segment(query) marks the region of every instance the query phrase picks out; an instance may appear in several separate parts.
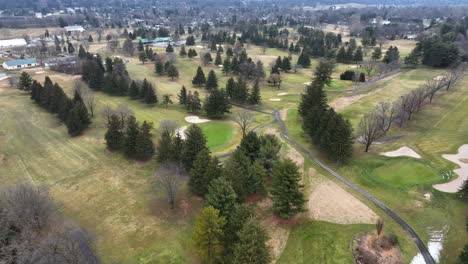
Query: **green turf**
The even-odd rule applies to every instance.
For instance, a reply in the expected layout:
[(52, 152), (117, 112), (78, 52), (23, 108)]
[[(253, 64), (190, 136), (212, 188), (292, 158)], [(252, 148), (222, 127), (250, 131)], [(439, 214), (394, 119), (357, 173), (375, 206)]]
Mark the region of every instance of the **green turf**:
[(222, 151), (224, 149), (229, 146), (230, 141), (233, 139), (233, 135), (235, 134), (236, 130), (234, 127), (234, 125), (226, 122), (209, 122), (205, 123), (199, 124), (207, 139), (207, 146), (213, 150), (218, 150)]

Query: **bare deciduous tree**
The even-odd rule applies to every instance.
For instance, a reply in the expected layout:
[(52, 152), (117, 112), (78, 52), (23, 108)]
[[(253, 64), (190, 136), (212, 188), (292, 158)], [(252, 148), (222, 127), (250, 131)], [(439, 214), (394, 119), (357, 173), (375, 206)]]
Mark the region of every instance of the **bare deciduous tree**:
[(382, 102), (377, 106), (376, 111), (375, 109), (378, 119), (378, 124), (380, 128), (384, 133), (388, 132), (392, 124), (395, 119), (395, 106), (391, 106), (390, 103), (386, 102)]
[(443, 83), (442, 81), (431, 79), (433, 80), (429, 80), (424, 86), (425, 87), (426, 93), (429, 99), (429, 103), (432, 104), (433, 99), (436, 93), (443, 88)]
[(179, 123), (173, 120), (167, 119), (166, 120), (162, 120), (159, 125), (159, 129), (158, 130), (161, 135), (163, 132), (167, 132), (170, 134), (171, 138), (175, 135), (176, 131), (179, 126)]
[(365, 71), (368, 77), (370, 78), (372, 73), (373, 73), (376, 67), (376, 63), (369, 61), (362, 63), (362, 67)]
[(253, 118), (252, 114), (247, 110), (241, 110), (237, 112), (234, 120), (239, 126), (242, 132), (242, 136), (245, 137), (249, 129), (252, 124)]
[(80, 95), (83, 100), (83, 102), (85, 105), (91, 116), (92, 117), (94, 117), (95, 110), (96, 108), (96, 104), (97, 104), (94, 92), (89, 88), (87, 84), (80, 80), (76, 80), (74, 84), (74, 90)]
[(381, 129), (379, 121), (380, 121), (378, 114), (375, 110), (373, 112), (366, 114), (361, 120), (359, 124), (359, 131), (360, 139), (361, 143), (365, 145), (365, 152), (367, 152), (372, 144), (381, 138), (386, 135), (385, 131)]
[(452, 68), (454, 69), (450, 69), (444, 76), (445, 78), (446, 91), (450, 91), (448, 90), (455, 85), (463, 74), (463, 68)]
[(173, 163), (169, 162), (163, 164), (159, 170), (155, 174), (160, 185), (165, 194), (167, 199), (171, 206), (171, 209), (174, 209), (176, 201), (178, 189), (180, 184), (180, 165)]

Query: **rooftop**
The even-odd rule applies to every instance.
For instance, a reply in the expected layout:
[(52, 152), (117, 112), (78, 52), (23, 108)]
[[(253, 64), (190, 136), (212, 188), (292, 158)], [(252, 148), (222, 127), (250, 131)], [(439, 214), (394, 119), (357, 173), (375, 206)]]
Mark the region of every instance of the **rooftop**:
[(7, 61), (3, 62), (9, 67), (15, 67), (21, 65), (29, 64), (33, 64), (37, 63), (37, 62), (36, 58), (29, 58), (25, 59), (15, 60)]

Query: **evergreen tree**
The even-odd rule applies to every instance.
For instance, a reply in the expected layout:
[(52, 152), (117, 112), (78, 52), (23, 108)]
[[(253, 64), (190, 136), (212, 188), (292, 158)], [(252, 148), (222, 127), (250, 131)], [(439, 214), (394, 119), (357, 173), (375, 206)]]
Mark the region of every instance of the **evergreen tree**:
[(130, 86), (129, 89), (128, 93), (131, 98), (134, 99), (138, 98), (139, 96), (140, 89), (138, 84), (134, 81), (132, 81)]
[(141, 51), (139, 54), (139, 59), (143, 64), (147, 61), (148, 61), (147, 53), (145, 51)]
[(152, 124), (145, 121), (144, 121), (140, 128), (135, 141), (135, 153), (134, 157), (138, 160), (145, 161), (151, 158), (154, 154), (155, 150), (154, 145), (151, 138), (152, 138), (152, 134), (151, 132), (152, 128)]
[(127, 38), (124, 42), (122, 48), (122, 49), (127, 55), (132, 56), (134, 55), (135, 51), (135, 49), (131, 39), (129, 38)]
[(180, 56), (183, 57), (187, 56), (187, 51), (186, 53), (185, 45), (182, 45), (179, 53)]
[(136, 154), (137, 143), (136, 143), (139, 131), (139, 125), (135, 117), (134, 116), (130, 116), (127, 118), (126, 125), (124, 139), (124, 152), (127, 157), (133, 158), (137, 155)]
[(228, 57), (224, 60), (223, 65), (223, 70), (222, 68), (223, 73), (225, 73), (227, 77), (228, 74), (231, 70), (231, 62), (230, 57)]
[(172, 79), (170, 80), (174, 80), (174, 78), (178, 78), (179, 77), (179, 73), (176, 67), (172, 64), (170, 64), (167, 70), (167, 72), (168, 76)]
[(188, 104), (187, 103), (187, 90), (185, 86), (182, 86), (182, 87), (179, 94), (178, 95), (179, 100), (179, 104), (184, 105)]
[(236, 88), (236, 84), (235, 80), (231, 77), (232, 78), (229, 78), (226, 84), (226, 93), (228, 97), (232, 99)]
[(250, 218), (243, 226), (238, 235), (240, 240), (235, 244), (232, 263), (235, 264), (267, 264), (271, 262), (271, 257), (270, 250), (267, 244), (268, 240), (269, 239), (265, 230), (263, 229), (255, 218)]
[(222, 59), (221, 54), (222, 53), (218, 52), (217, 51), (215, 60), (214, 64), (217, 65), (222, 65)]
[(124, 134), (123, 133), (123, 125), (120, 119), (117, 115), (113, 114), (112, 114), (107, 125), (107, 132), (105, 133), (105, 137), (107, 148), (110, 150), (117, 150), (121, 148), (123, 143)]
[(138, 43), (138, 47), (137, 48), (139, 52), (145, 51), (144, 50), (144, 45), (141, 39), (140, 39)]
[(186, 44), (187, 46), (191, 46), (195, 45), (195, 39), (193, 35), (189, 36), (188, 36), (186, 40)]
[(288, 57), (284, 57), (281, 64), (280, 68), (285, 72), (289, 72), (287, 71), (291, 70), (291, 65), (290, 61)]
[(206, 112), (208, 117), (214, 119), (218, 119), (224, 117), (224, 113), (229, 113), (230, 105), (226, 93), (223, 89), (220, 90), (216, 88), (214, 88), (211, 92), (206, 98), (205, 102), (204, 103), (204, 109)]
[(239, 80), (235, 86), (232, 95), (232, 99), (237, 102), (240, 103), (244, 103), (247, 101), (248, 97), (248, 93), (247, 86), (245, 81), (241, 79), (239, 79)]
[(458, 193), (460, 196), (461, 197), (467, 199), (468, 197), (468, 180), (464, 180), (462, 186), (458, 189)]
[(205, 88), (208, 90), (217, 89), (218, 87), (218, 80), (216, 75), (214, 71), (215, 70), (210, 70), (208, 77), (206, 81)]
[(195, 86), (201, 87), (202, 86), (207, 82), (203, 71), (201, 67), (199, 66), (197, 69), (196, 75), (195, 76), (192, 81), (192, 84)]
[(69, 111), (66, 123), (68, 129), (68, 133), (72, 136), (76, 136), (81, 135), (82, 132), (87, 128), (90, 123), (88, 111), (87, 110), (83, 103), (79, 102), (78, 102), (74, 104), (73, 108)]
[(203, 196), (207, 194), (209, 185), (214, 179), (219, 178), (222, 172), (221, 166), (216, 158), (212, 158), (209, 150), (205, 148), (198, 153), (194, 161), (191, 169), (189, 175), (189, 180), (188, 184), (191, 192), (196, 195)]
[(219, 263), (222, 259), (222, 242), (224, 237), (223, 232), (223, 228), (226, 223), (225, 218), (220, 215), (218, 210), (210, 206), (203, 209), (195, 220), (193, 237), (192, 239), (196, 253), (201, 259), (203, 263), (210, 264)]
[(79, 48), (78, 57), (82, 59), (86, 58), (87, 57), (87, 53), (83, 46), (80, 43)]
[(172, 45), (170, 44), (168, 44), (167, 48), (166, 46), (166, 51), (167, 53), (171, 53), (174, 52), (174, 49)]
[(30, 91), (33, 81), (30, 75), (26, 72), (22, 72), (19, 78), (18, 84), (18, 88), (21, 90)]
[(260, 60), (258, 60), (256, 64), (255, 75), (255, 76), (257, 79), (261, 79), (265, 78), (266, 74), (264, 69), (263, 62)]
[(161, 61), (157, 61), (155, 64), (155, 72), (159, 75), (163, 75), (164, 73), (164, 66), (162, 62)]
[(206, 196), (206, 202), (208, 206), (211, 206), (220, 211), (220, 214), (228, 219), (231, 215), (235, 209), (236, 204), (237, 196), (229, 181), (224, 177), (220, 177), (213, 179), (210, 183), (208, 187), (208, 192)]
[(303, 50), (299, 56), (298, 59), (297, 64), (302, 66), (302, 67), (306, 68), (310, 67), (311, 63), (308, 53)]
[(320, 61), (318, 65), (315, 70), (314, 77), (314, 81), (316, 81), (328, 86), (330, 85), (332, 80), (331, 76), (333, 72), (335, 65), (334, 61), (330, 60), (326, 61)]
[(171, 98), (172, 95), (170, 94), (165, 94), (164, 93), (163, 98), (162, 104), (167, 108), (169, 104), (173, 104), (173, 102)]
[(158, 99), (154, 89), (152, 85), (149, 86), (144, 99), (144, 102), (148, 104), (154, 104), (158, 103)]
[(375, 47), (371, 56), (371, 58), (375, 61), (380, 60), (382, 56), (382, 51), (380, 47), (376, 47), (376, 49)]
[(36, 103), (39, 102), (40, 98), (40, 94), (42, 90), (42, 85), (38, 82), (35, 79), (32, 83), (31, 88), (31, 99), (35, 101)]
[(174, 146), (171, 131), (167, 129), (164, 129), (161, 133), (161, 135), (157, 143), (157, 148), (156, 146), (157, 151), (157, 155), (156, 157), (158, 162), (163, 163), (169, 161), (171, 158), (171, 151), (172, 153)]
[(337, 62), (344, 63), (348, 62), (347, 61), (347, 57), (345, 48), (342, 46), (339, 50), (336, 56), (336, 58)]
[(272, 185), (271, 193), (273, 204), (273, 211), (279, 216), (283, 218), (289, 218), (305, 210), (304, 207), (305, 199), (302, 191), (303, 187), (300, 183), (302, 177), (296, 164), (291, 159), (285, 159), (285, 160), (277, 162), (273, 168)]
[(465, 245), (462, 251), (459, 256), (458, 260), (456, 264), (467, 264), (468, 262), (468, 245)]
[(66, 96), (62, 96), (61, 98), (60, 105), (59, 109), (58, 116), (61, 121), (66, 122), (70, 111), (73, 107), (73, 103), (71, 99), (70, 99)]
[(190, 112), (194, 113), (198, 113), (201, 109), (201, 100), (200, 100), (198, 91), (195, 91), (192, 96), (189, 91), (189, 95), (187, 98), (187, 108)]
[(358, 63), (363, 61), (363, 55), (362, 48), (360, 45), (355, 52), (354, 55), (353, 59), (355, 63)]
[(206, 143), (206, 139), (200, 127), (196, 125), (191, 125), (185, 132), (185, 142), (183, 152), (183, 163), (186, 171), (190, 171), (192, 167), (193, 162), (195, 161), (196, 157), (200, 151), (207, 149)]
[(413, 67), (417, 66), (419, 63), (419, 54), (413, 50), (409, 55), (405, 57), (404, 62), (407, 65)]
[(261, 102), (261, 97), (260, 92), (259, 81), (260, 80), (256, 79), (248, 100), (249, 104), (260, 104)]

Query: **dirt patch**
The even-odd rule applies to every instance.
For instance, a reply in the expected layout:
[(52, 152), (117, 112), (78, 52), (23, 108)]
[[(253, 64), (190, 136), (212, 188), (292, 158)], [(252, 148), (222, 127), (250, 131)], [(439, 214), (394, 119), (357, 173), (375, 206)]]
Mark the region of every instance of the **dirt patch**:
[(270, 98), (269, 101), (276, 102), (282, 101), (282, 99), (278, 98)]
[(446, 183), (433, 185), (434, 188), (440, 191), (444, 192), (453, 193), (457, 192), (462, 185), (464, 181), (468, 179), (468, 164), (461, 161), (462, 160), (468, 160), (468, 143), (460, 147), (457, 154), (446, 154), (442, 155), (442, 157), (458, 165), (460, 168), (452, 170), (459, 176), (457, 178), (451, 181)]
[(4, 154), (0, 154), (0, 165), (4, 163), (3, 162), (7, 159), (6, 158)]
[(263, 226), (265, 227), (270, 239), (267, 242), (267, 246), (269, 246), (271, 250), (272, 263), (276, 263), (279, 258), (284, 250), (286, 246), (289, 237), (290, 231), (288, 228), (275, 224), (265, 223)]
[(378, 218), (378, 216), (366, 205), (332, 181), (327, 180), (318, 184), (311, 193), (308, 199), (308, 212), (311, 219), (319, 220), (341, 224), (355, 224), (362, 223), (371, 224), (375, 223)]
[(291, 147), (290, 147), (287, 152), (286, 156), (298, 165), (301, 170), (303, 169), (304, 163), (304, 157), (295, 149)]
[(284, 121), (286, 121), (287, 117), (288, 109), (283, 109), (279, 111), (281, 119)]
[(271, 128), (266, 128), (264, 131), (265, 134), (268, 134), (273, 135), (279, 138), (280, 138), (280, 134), (278, 130), (279, 129), (273, 128), (269, 127)]
[(196, 124), (201, 123), (205, 123), (210, 121), (212, 120), (206, 119), (202, 119), (197, 116), (187, 116), (186, 118), (185, 116), (185, 121), (186, 121), (190, 123), (194, 123)]
[(442, 75), (440, 75), (435, 77), (434, 76), (433, 80), (440, 81), (444, 80), (445, 78), (446, 80), (446, 76)]
[(366, 96), (370, 94), (361, 94), (359, 95), (343, 97), (338, 98), (334, 100), (329, 105), (337, 111), (341, 110), (357, 101)]
[(381, 155), (389, 157), (397, 157), (404, 156), (420, 159), (421, 157), (420, 155), (410, 148), (406, 146), (403, 146), (397, 150), (388, 152), (381, 153)]
[(382, 234), (378, 237), (376, 233), (372, 233), (360, 234), (356, 235), (353, 240), (353, 250), (355, 261), (355, 263), (360, 264), (372, 263), (387, 264), (403, 264), (402, 254), (393, 236), (387, 236)]

